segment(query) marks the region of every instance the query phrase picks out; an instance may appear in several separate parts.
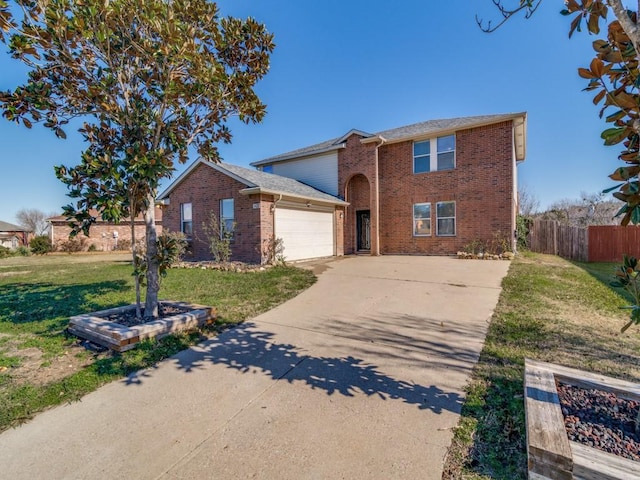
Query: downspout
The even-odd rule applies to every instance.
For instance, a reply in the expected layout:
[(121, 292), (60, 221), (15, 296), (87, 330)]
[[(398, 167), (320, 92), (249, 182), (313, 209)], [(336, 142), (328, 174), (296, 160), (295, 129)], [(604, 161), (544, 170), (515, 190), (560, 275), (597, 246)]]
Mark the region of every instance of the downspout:
[(375, 169), (374, 173), (375, 185), (375, 200), (374, 209), (376, 222), (375, 237), (375, 249), (372, 253), (372, 255), (379, 256), (380, 254), (380, 237), (379, 232), (380, 228), (379, 203), (379, 194), (380, 190), (379, 185), (379, 149), (386, 141), (384, 137), (378, 135), (377, 138), (380, 142), (376, 144), (375, 153)]

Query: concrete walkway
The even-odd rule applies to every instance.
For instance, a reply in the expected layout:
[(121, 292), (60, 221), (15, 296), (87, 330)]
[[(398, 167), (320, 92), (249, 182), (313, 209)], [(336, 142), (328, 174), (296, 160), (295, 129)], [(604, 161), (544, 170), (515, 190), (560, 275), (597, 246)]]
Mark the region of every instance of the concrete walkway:
[(322, 271), (316, 284), (291, 301), (209, 341), (124, 380), (111, 383), (77, 402), (42, 413), (29, 423), (0, 435), (0, 477), (13, 479), (86, 478), (283, 479), (379, 479), (404, 478), (441, 479), (442, 464), (463, 400), (463, 387), (481, 349), (489, 319), (496, 304), (508, 261), (462, 261), (453, 258), (384, 256), (343, 258), (315, 267)]

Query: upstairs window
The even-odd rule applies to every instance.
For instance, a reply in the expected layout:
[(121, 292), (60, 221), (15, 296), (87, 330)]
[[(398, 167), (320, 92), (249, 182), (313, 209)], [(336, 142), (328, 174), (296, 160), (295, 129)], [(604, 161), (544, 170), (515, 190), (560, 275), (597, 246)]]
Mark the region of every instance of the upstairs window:
[[(413, 143), (413, 169), (415, 174), (435, 171), (439, 171), (455, 169), (455, 135), (450, 135)], [(434, 152), (433, 156), (430, 152)]]
[(421, 173), (430, 171), (430, 140), (420, 142), (414, 142), (414, 173)]
[(447, 170), (455, 169), (455, 134), (443, 137), (437, 137), (437, 171)]
[(439, 236), (455, 236), (456, 232), (456, 206), (454, 201), (447, 202), (438, 202), (436, 206), (437, 230), (436, 234)]
[(234, 209), (234, 199), (232, 198), (220, 200), (220, 217), (221, 237), (224, 237), (224, 232), (233, 232), (235, 226)]
[(266, 165), (262, 167), (262, 171), (268, 173), (273, 173), (273, 165)]
[(181, 232), (184, 233), (187, 238), (190, 238), (192, 235), (192, 203), (181, 203)]

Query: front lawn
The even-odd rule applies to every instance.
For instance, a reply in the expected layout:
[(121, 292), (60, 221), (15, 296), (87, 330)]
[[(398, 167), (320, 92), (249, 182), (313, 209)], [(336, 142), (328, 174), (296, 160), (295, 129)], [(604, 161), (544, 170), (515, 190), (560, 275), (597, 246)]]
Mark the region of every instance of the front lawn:
[(624, 293), (609, 286), (616, 265), (572, 263), (554, 256), (525, 252), (514, 259), (503, 285), (503, 290), (491, 322), (484, 347), (467, 390), (467, 396), (445, 467), (444, 479), (525, 479), (527, 474), (523, 387), (524, 357), (587, 370), (640, 383), (640, 327), (633, 327), (622, 335), (619, 330), (628, 320), (628, 315), (619, 308), (629, 302)]
[(204, 339), (227, 325), (237, 323), (270, 309), (301, 292), (315, 282), (315, 276), (309, 271), (291, 267), (278, 267), (259, 272), (237, 273), (195, 269), (172, 269), (162, 283), (160, 298), (216, 306), (218, 313), (218, 323), (209, 329), (172, 336), (159, 341), (145, 341), (137, 348), (122, 354), (89, 351), (81, 345), (77, 338), (65, 332), (69, 316), (129, 304), (135, 300), (130, 265), (124, 256), (63, 255), (59, 256), (10, 258), (0, 261), (0, 431), (31, 417), (35, 413), (51, 406), (79, 398), (103, 384), (150, 365)]

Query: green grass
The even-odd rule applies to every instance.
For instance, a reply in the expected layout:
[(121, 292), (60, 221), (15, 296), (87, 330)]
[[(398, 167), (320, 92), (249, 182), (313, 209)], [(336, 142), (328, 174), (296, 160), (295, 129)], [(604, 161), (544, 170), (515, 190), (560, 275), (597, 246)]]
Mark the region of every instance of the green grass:
[[(109, 353), (96, 354), (77, 347), (77, 338), (66, 333), (69, 316), (132, 303), (135, 299), (130, 265), (125, 261), (111, 261), (104, 257), (78, 256), (12, 258), (0, 260), (0, 431), (18, 423), (51, 406), (78, 399), (103, 384), (149, 366), (190, 346), (230, 324), (235, 324), (274, 307), (309, 287), (316, 280), (311, 272), (291, 267), (279, 267), (251, 273), (222, 272), (211, 270), (189, 269), (171, 270), (163, 281), (160, 294), (162, 298), (216, 306), (219, 323), (208, 329), (171, 336), (158, 341), (146, 341), (133, 350), (121, 354)], [(46, 383), (26, 381), (17, 374), (24, 360), (21, 354), (28, 349), (41, 353), (40, 365), (43, 369), (73, 351), (76, 359), (85, 365), (68, 376)]]
[(527, 474), (523, 390), (524, 359), (529, 358), (557, 363), (625, 379), (640, 383), (640, 334), (637, 328), (621, 335), (620, 329), (628, 319), (620, 307), (628, 303), (624, 293), (609, 286), (615, 265), (571, 263), (554, 256), (526, 253), (515, 258), (503, 283), (503, 290), (489, 327), (486, 342), (468, 388), (466, 400), (445, 467), (445, 479), (525, 479)]

